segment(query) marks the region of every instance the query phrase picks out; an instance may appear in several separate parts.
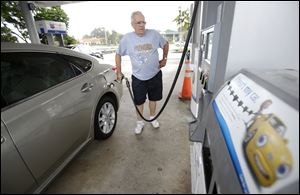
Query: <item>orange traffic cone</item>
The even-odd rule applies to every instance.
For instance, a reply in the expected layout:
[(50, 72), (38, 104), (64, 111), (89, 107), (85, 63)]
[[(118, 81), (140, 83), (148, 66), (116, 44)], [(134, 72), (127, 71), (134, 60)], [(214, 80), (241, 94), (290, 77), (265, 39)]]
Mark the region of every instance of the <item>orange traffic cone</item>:
[(192, 72), (189, 59), (185, 60), (185, 68), (186, 66), (185, 73), (185, 77), (183, 83), (182, 91), (179, 94), (179, 99), (184, 100), (190, 100), (191, 98), (192, 93), (191, 90), (191, 80)]

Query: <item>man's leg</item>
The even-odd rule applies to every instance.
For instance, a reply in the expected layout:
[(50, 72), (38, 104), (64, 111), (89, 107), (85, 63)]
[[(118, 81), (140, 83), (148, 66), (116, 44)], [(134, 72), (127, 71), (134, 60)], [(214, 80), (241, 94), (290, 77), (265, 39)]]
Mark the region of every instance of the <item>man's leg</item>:
[[(143, 115), (144, 104), (140, 104), (142, 105), (137, 105), (137, 107), (141, 114)], [(142, 119), (136, 110), (137, 118), (137, 120), (140, 121), (142, 121)]]
[(149, 99), (149, 104), (150, 116), (155, 116), (156, 108), (156, 101), (150, 101)]
[[(136, 110), (137, 118), (136, 126), (135, 130), (135, 134), (140, 134), (142, 131), (144, 127), (144, 123), (141, 117), (140, 116)], [(143, 112), (144, 104), (140, 104), (142, 105), (137, 105), (137, 107), (141, 114), (143, 115)]]
[[(148, 85), (149, 88), (148, 89), (149, 107), (150, 111), (150, 120), (152, 120), (156, 114), (156, 102), (162, 99), (162, 74), (160, 70), (159, 72), (156, 76), (149, 80)], [(154, 128), (158, 128), (159, 126), (159, 124), (157, 120), (153, 120), (151, 123)]]
[[(143, 116), (144, 104), (146, 97), (147, 89), (144, 82), (138, 79), (132, 75), (132, 88), (134, 97), (134, 101), (137, 106), (137, 108)], [(143, 129), (145, 124), (140, 116), (136, 110), (137, 118), (137, 119), (135, 131), (136, 134), (140, 134), (141, 133)]]
[[(156, 101), (149, 101), (150, 116), (150, 120), (153, 119), (156, 113)], [(159, 126), (159, 124), (157, 120), (152, 121), (151, 123), (154, 128), (158, 128)]]

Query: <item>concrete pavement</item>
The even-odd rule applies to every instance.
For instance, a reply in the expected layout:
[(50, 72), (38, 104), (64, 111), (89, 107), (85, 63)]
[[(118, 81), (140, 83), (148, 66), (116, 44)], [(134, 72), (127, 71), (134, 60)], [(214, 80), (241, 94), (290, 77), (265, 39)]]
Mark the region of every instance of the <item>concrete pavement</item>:
[[(164, 111), (158, 119), (160, 125), (160, 129), (154, 129), (149, 122), (146, 124), (141, 135), (135, 135), (133, 130), (135, 126), (136, 116), (134, 107), (127, 88), (124, 81), (124, 92), (118, 114), (118, 120), (116, 129), (112, 137), (104, 141), (94, 141), (75, 158), (49, 187), (46, 193), (128, 193), (136, 194), (141, 193), (191, 193), (190, 162), (188, 123), (193, 120), (190, 110), (190, 101), (183, 102), (178, 99), (178, 94), (181, 89), (184, 69), (183, 65), (180, 76), (169, 102)], [(169, 53), (167, 66), (163, 68), (164, 92), (163, 100), (158, 103), (157, 110), (161, 108), (173, 81), (179, 62), (181, 56), (177, 53)], [(131, 74), (131, 69), (129, 58), (123, 58), (123, 72), (129, 79)], [(105, 54), (104, 61), (110, 64), (114, 64), (114, 54)], [(144, 116), (148, 118), (149, 114), (148, 106), (145, 106), (144, 112)]]

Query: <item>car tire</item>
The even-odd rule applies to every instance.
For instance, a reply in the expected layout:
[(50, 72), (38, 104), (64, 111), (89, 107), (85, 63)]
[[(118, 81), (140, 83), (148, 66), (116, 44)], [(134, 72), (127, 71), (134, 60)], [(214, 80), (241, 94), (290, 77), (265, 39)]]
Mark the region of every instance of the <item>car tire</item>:
[(94, 119), (94, 133), (95, 139), (101, 140), (109, 138), (113, 133), (115, 129), (117, 121), (117, 108), (116, 103), (114, 99), (108, 96), (104, 96), (99, 102), (96, 109)]

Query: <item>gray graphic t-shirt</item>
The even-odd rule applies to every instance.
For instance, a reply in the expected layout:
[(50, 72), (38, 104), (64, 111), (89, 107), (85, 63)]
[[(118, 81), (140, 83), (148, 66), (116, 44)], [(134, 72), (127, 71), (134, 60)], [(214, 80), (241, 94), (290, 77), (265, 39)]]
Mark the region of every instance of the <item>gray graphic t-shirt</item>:
[(132, 66), (132, 72), (135, 77), (141, 80), (146, 80), (150, 79), (156, 75), (160, 71), (159, 65), (159, 61), (158, 48), (163, 48), (166, 42), (166, 41), (156, 30), (146, 29), (144, 36), (140, 37), (134, 32), (131, 32), (124, 35), (120, 42), (119, 48), (117, 49), (116, 53), (122, 56), (129, 55), (131, 60)]

